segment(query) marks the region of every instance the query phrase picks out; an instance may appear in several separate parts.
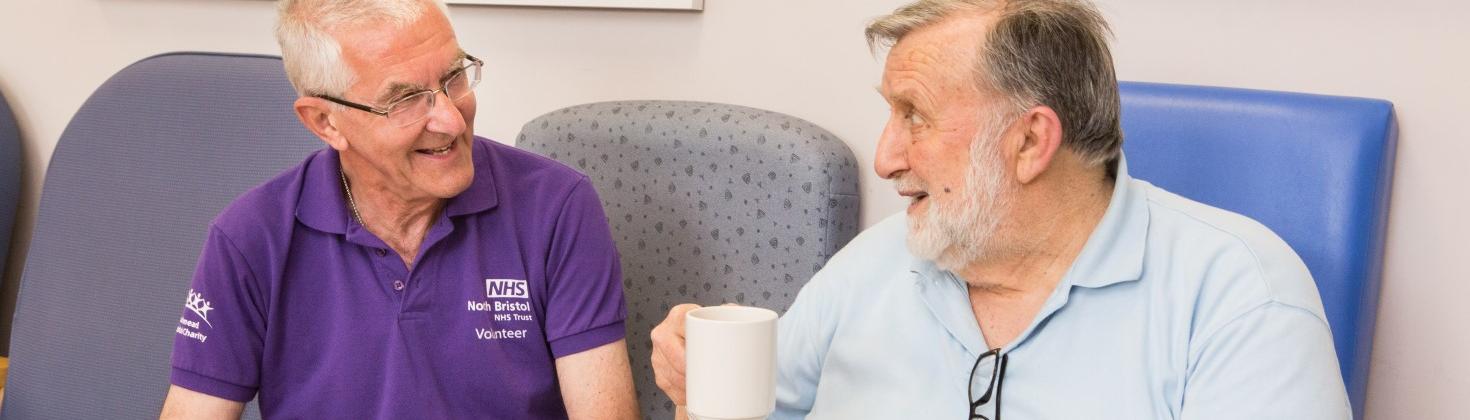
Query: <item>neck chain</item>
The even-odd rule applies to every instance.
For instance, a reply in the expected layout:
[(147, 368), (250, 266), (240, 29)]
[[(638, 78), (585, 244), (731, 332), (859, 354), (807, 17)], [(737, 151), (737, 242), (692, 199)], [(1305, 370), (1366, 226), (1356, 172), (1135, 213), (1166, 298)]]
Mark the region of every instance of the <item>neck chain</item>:
[(360, 215), (351, 190), (344, 172), (339, 168), (339, 173), (349, 205), (355, 219), (362, 225), (366, 227)]

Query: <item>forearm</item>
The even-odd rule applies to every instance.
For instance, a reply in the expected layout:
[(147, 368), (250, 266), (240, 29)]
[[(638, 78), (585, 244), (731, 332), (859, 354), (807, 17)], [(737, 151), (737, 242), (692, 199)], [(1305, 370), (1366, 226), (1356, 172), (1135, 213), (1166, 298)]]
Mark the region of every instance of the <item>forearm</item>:
[(633, 420), (640, 417), (625, 342), (619, 340), (599, 347), (557, 359), (558, 378), (562, 388), (562, 395), (570, 419), (624, 419)]
[(171, 386), (166, 396), (164, 404), (161, 410), (160, 420), (236, 420), (240, 418), (244, 408), (244, 403), (229, 400), (202, 393), (177, 386)]

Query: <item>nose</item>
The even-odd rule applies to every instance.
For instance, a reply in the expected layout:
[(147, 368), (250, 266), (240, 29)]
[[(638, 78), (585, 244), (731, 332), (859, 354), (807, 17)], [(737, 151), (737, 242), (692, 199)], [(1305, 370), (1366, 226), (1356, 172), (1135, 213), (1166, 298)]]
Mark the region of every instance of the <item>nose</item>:
[[(426, 130), (435, 133), (445, 134), (454, 137), (462, 133), (466, 127), (464, 116), (452, 100), (443, 92), (435, 93), (427, 117)], [(473, 100), (473, 98), (463, 98), (460, 100)]]
[(903, 172), (909, 170), (907, 155), (907, 147), (911, 140), (912, 135), (906, 128), (902, 122), (902, 116), (895, 113), (891, 114), (880, 136), (874, 161), (874, 168), (877, 175), (884, 179), (891, 179)]

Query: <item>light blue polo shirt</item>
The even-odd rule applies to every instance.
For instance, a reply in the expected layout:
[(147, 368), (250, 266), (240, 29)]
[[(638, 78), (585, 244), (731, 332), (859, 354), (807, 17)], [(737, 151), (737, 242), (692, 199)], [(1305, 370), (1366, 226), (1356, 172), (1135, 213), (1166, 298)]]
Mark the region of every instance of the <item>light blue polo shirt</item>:
[[(1183, 198), (1127, 175), (1126, 164), (1121, 164), (1113, 195), (1102, 221), (1028, 328), (1001, 352), (1009, 355), (1002, 387), (1002, 419), (1350, 419), (1350, 408), (1319, 295), (1305, 264), (1277, 235), (1251, 219)], [(967, 419), (969, 373), (978, 356), (988, 349), (972, 311), (964, 283), (952, 274), (911, 256), (905, 246), (906, 217), (899, 213), (868, 229), (842, 250), (805, 286), (779, 326), (777, 411), (771, 419)], [(993, 420), (994, 402), (978, 411)]]

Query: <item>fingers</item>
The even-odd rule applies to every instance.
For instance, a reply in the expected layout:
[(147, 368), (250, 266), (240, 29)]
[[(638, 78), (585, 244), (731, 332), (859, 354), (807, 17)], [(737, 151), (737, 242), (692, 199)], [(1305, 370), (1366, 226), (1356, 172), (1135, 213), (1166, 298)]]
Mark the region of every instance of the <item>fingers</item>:
[(669, 363), (682, 375), (685, 367), (685, 319), (688, 312), (702, 307), (696, 304), (681, 304), (672, 308), (669, 314), (659, 327), (664, 328), (664, 335), (663, 340), (655, 340), (655, 347), (663, 353)]
[[(664, 322), (666, 323), (672, 321), (677, 322), (679, 326), (682, 326), (685, 320), (685, 316), (688, 312), (702, 307), (701, 305), (690, 303), (684, 303), (686, 304), (675, 305), (670, 311)], [(680, 327), (680, 333), (682, 337), (682, 329)]]
[(685, 315), (690, 311), (701, 306), (694, 304), (682, 304), (672, 308), (665, 320), (653, 329), (650, 334), (653, 345), (651, 360), (656, 376), (656, 383), (671, 399), (677, 405), (683, 405), (685, 396), (685, 349), (684, 326)]
[(686, 405), (685, 388), (685, 377), (681, 369), (676, 370), (670, 364), (667, 359), (656, 351), (652, 357), (652, 366), (655, 372), (657, 386), (667, 394), (671, 401), (678, 406)]

